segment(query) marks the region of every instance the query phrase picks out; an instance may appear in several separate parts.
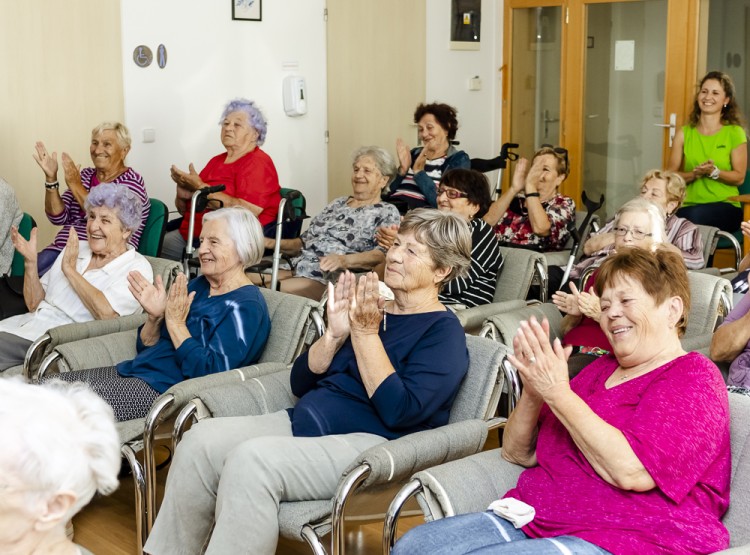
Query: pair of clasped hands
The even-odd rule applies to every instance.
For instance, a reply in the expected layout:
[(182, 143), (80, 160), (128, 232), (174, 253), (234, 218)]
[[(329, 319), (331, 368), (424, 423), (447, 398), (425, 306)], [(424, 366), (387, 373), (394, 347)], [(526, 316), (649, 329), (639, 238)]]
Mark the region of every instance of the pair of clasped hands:
[(346, 270), (340, 276), (335, 286), (329, 282), (327, 306), (328, 330), (334, 338), (342, 339), (352, 334), (378, 334), (380, 323), (384, 316), (385, 306), (385, 299), (379, 295), (379, 279), (374, 271), (358, 277)]

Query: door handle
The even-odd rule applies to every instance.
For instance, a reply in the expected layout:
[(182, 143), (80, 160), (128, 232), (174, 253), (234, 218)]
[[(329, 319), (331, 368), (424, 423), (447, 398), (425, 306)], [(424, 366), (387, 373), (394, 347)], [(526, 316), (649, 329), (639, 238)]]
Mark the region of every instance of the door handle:
[(669, 123), (658, 123), (654, 124), (655, 126), (669, 129), (669, 145), (671, 149), (676, 132), (676, 113), (670, 113), (669, 118)]

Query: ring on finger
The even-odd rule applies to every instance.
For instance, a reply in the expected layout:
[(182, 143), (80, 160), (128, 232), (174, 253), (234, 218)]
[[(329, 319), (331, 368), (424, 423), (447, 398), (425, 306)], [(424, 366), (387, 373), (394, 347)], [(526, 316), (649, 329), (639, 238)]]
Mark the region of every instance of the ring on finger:
[(535, 364), (536, 360), (534, 356), (530, 356), (532, 357), (529, 357), (529, 363), (531, 364)]

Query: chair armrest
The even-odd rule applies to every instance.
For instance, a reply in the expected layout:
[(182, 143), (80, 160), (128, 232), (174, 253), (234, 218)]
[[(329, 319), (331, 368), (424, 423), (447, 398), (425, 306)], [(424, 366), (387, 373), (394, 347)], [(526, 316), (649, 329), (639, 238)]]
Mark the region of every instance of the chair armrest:
[(413, 433), (375, 446), (361, 453), (345, 471), (345, 475), (364, 464), (370, 466), (370, 472), (364, 483), (365, 487), (392, 482), (401, 482), (419, 470), (471, 455), (481, 450), (486, 440), (488, 431), (488, 423), (478, 418), (454, 423), (430, 430)]
[(427, 520), (434, 520), (448, 516), (486, 510), (490, 503), (499, 498), (516, 485), (518, 477), (524, 468), (506, 461), (502, 458), (500, 449), (493, 449), (463, 459), (450, 462), (416, 473), (413, 477), (421, 482), (422, 490), (417, 496), (417, 500)]
[(201, 401), (209, 411), (213, 417), (244, 416), (267, 414), (295, 406), (296, 399), (291, 391), (290, 380), (291, 369), (286, 365), (279, 363), (264, 363), (256, 366), (261, 374), (240, 383), (233, 383), (212, 388), (199, 392), (195, 397)]
[(456, 315), (465, 331), (480, 329), (485, 320), (496, 314), (525, 307), (527, 304), (525, 300), (508, 300), (510, 301), (495, 302), (487, 304), (456, 311)]

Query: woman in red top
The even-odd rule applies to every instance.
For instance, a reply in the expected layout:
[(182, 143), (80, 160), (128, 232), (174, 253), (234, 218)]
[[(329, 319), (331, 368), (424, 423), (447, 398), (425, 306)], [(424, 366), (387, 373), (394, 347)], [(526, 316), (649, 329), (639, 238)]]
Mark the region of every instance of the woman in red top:
[[(189, 216), (183, 218), (179, 229), (168, 232), (164, 238), (162, 257), (180, 261), (186, 244), (189, 227), (190, 198), (195, 191), (205, 187), (222, 184), (226, 186), (225, 191), (208, 195), (209, 202), (208, 210), (223, 207), (242, 206), (258, 217), (266, 236), (274, 236), (275, 221), (280, 200), (280, 187), (276, 170), (272, 160), (260, 147), (264, 142), (267, 131), (267, 124), (263, 115), (254, 102), (244, 99), (230, 101), (225, 108), (220, 121), (221, 129), (221, 141), (227, 152), (214, 156), (198, 174), (191, 163), (187, 172), (171, 166), (171, 176), (176, 184), (176, 207), (181, 214)], [(201, 233), (203, 212), (197, 213), (194, 228), (194, 241)]]

